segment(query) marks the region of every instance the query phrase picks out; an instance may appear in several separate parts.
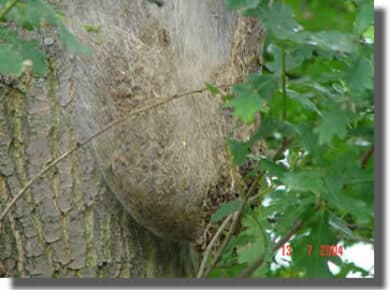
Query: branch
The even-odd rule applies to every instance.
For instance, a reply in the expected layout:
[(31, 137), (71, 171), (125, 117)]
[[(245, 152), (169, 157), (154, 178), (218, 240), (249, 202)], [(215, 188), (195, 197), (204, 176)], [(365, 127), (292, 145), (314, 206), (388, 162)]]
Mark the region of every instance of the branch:
[(210, 242), (207, 248), (202, 261), (199, 271), (197, 275), (197, 278), (201, 278), (203, 274), (206, 263), (210, 255), (213, 245), (215, 244), (222, 232), (230, 221), (232, 219), (233, 215), (229, 215), (224, 221), (218, 229), (214, 236)]
[[(213, 260), (212, 261), (207, 271), (205, 271), (203, 277), (207, 277), (211, 271), (216, 265), (221, 256), (222, 256), (223, 252), (234, 233), (237, 226), (240, 221), (242, 213), (249, 199), (251, 199), (254, 194), (258, 184), (265, 174), (263, 170), (256, 178), (251, 185), (244, 197), (244, 200), (240, 208), (236, 212), (232, 225), (225, 239)], [(280, 149), (276, 153), (273, 158), (273, 160), (277, 160), (279, 155), (281, 155), (293, 141), (295, 139), (292, 138), (288, 139), (284, 139), (283, 143)]]
[(214, 257), (209, 267), (204, 273), (202, 277), (204, 278), (208, 276), (212, 269), (215, 267), (223, 253), (223, 252), (228, 244), (228, 243), (236, 230), (237, 227), (240, 221), (243, 210), (244, 209), (246, 204), (246, 200), (244, 200), (240, 207), (234, 215), (233, 221), (228, 233), (217, 253)]
[(233, 222), (226, 237), (223, 242), (217, 253), (211, 263), (209, 268), (205, 272), (203, 277), (207, 277), (208, 275), (218, 262), (230, 240), (235, 232), (238, 226), (241, 219), (242, 213), (245, 208), (246, 204), (248, 203), (248, 199), (253, 196), (258, 184), (264, 175), (265, 172), (261, 172), (256, 178), (253, 182), (245, 195), (242, 203), (239, 209), (235, 212)]
[(287, 119), (287, 86), (286, 67), (286, 53), (284, 48), (282, 48), (282, 76), (281, 74), (282, 82), (282, 95), (283, 99), (282, 100), (282, 119), (285, 120)]
[(374, 144), (372, 144), (363, 155), (361, 159), (361, 167), (362, 169), (366, 168), (368, 162), (372, 155), (374, 151)]
[(289, 138), (291, 139), (285, 138), (284, 137), (282, 145), (275, 154), (273, 158), (273, 161), (277, 161), (281, 157), (283, 153), (289, 146), (294, 140), (294, 138)]
[(7, 3), (6, 7), (1, 11), (0, 12), (0, 21), (3, 20), (3, 19), (10, 11), (20, 0), (12, 0), (12, 1)]
[[(209, 90), (206, 88), (202, 88), (200, 89), (186, 92), (180, 95), (176, 94), (172, 96), (164, 98), (159, 101), (152, 104), (146, 105), (137, 109), (132, 110), (125, 115), (121, 118), (110, 123), (86, 139), (80, 142), (77, 142), (75, 147), (64, 153), (54, 160), (41, 170), (23, 186), (21, 190), (17, 193), (7, 205), (3, 211), (0, 216), (0, 222), (14, 205), (19, 198), (25, 193), (30, 186), (58, 163), (77, 151), (84, 146), (89, 143), (94, 139), (110, 129), (123, 122), (130, 117), (152, 109), (158, 107), (162, 105), (183, 97), (203, 92)], [(218, 88), (223, 88), (230, 87), (234, 84), (220, 85)]]
[[(304, 223), (310, 218), (308, 217), (304, 219), (302, 218), (298, 219), (294, 226), (291, 229), (284, 237), (280, 239), (278, 243), (276, 243), (272, 249), (272, 253), (276, 252), (279, 248), (289, 240), (297, 231), (301, 229), (304, 224)], [(265, 252), (260, 256), (247, 268), (242, 271), (239, 276), (241, 278), (249, 276), (259, 267), (264, 263), (267, 252), (263, 251)], [(320, 204), (314, 209), (314, 213), (315, 212), (320, 209), (325, 205), (321, 204)]]
[[(267, 251), (264, 251), (249, 267), (245, 269), (240, 273), (239, 278), (244, 278), (249, 276), (259, 267), (264, 263), (266, 257)], [(284, 244), (302, 227), (304, 223), (303, 219), (299, 219), (293, 227), (278, 243), (273, 246), (272, 252), (275, 252)]]

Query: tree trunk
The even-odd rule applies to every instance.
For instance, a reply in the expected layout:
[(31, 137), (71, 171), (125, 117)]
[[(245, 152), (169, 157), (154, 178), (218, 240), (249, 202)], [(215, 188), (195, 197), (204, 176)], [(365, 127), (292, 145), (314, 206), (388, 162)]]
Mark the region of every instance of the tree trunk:
[[(140, 226), (134, 221), (118, 202), (102, 181), (101, 176), (89, 148), (85, 148), (63, 161), (32, 185), (7, 216), (1, 229), (0, 240), (0, 261), (6, 270), (6, 274), (13, 277), (179, 277), (191, 275), (193, 270), (189, 255), (190, 247), (185, 243), (178, 243), (162, 240)], [(71, 107), (60, 101), (57, 92), (61, 85), (55, 77), (55, 72), (51, 70), (41, 88), (36, 87), (31, 89), (29, 94), (24, 95), (14, 89), (1, 89), (2, 105), (0, 109), (0, 199), (2, 208), (21, 187), (47, 163), (75, 145), (76, 140), (82, 139), (73, 125), (74, 112)]]
[[(193, 225), (192, 217), (200, 213), (198, 205), (203, 195), (195, 196), (193, 192), (204, 192), (216, 179), (224, 160), (218, 155), (223, 145), (224, 124), (219, 109), (220, 104), (207, 94), (203, 94), (201, 101), (189, 98), (146, 114), (96, 139), (94, 143), (77, 151), (36, 181), (18, 201), (2, 222), (0, 233), (0, 274), (15, 277), (175, 277), (194, 276), (199, 256), (189, 242), (180, 240), (192, 240), (192, 231), (199, 231), (198, 224)], [(93, 51), (91, 58), (69, 56), (60, 49), (56, 30), (49, 28), (41, 29), (35, 34), (47, 54), (47, 73), (44, 78), (20, 79), (16, 85), (3, 79), (0, 92), (0, 210), (4, 207), (23, 185), (48, 163), (114, 119), (124, 115), (123, 108), (133, 109), (139, 100), (137, 96), (152, 96), (157, 98), (202, 87), (205, 81), (235, 81), (234, 73), (243, 73), (251, 65), (232, 57), (232, 47), (237, 49), (233, 42), (237, 28), (237, 17), (226, 11), (222, 0), (166, 0), (163, 9), (141, 1), (92, 1), (78, 0), (74, 1), (51, 1), (72, 20), (72, 29)], [(112, 164), (112, 155), (125, 145), (136, 149), (130, 154), (142, 153), (142, 148), (126, 142), (135, 127), (149, 137), (156, 131), (179, 132), (169, 136), (183, 145), (174, 148), (171, 154), (182, 158), (169, 165), (170, 171), (158, 180), (153, 174), (139, 191), (146, 192), (135, 204), (134, 183), (140, 184), (137, 174), (123, 176), (117, 164)], [(179, 212), (190, 207), (188, 215), (182, 214), (189, 220), (174, 225), (180, 235), (171, 234), (172, 215), (160, 214), (172, 207), (172, 200), (162, 206), (150, 207), (155, 201), (152, 194), (161, 187), (163, 199), (168, 195), (164, 189), (169, 188), (169, 193), (177, 200), (176, 192), (184, 193), (183, 208), (173, 204)], [(100, 27), (100, 33), (89, 33), (81, 30), (84, 23)], [(191, 178), (182, 174), (186, 169), (191, 169)], [(146, 148), (142, 161), (153, 151)], [(154, 167), (149, 165), (139, 171), (144, 173)], [(129, 191), (127, 200), (121, 196), (123, 191)], [(170, 175), (180, 176), (169, 184)], [(136, 160), (126, 166), (139, 165)], [(229, 73), (221, 77), (222, 69)], [(150, 132), (148, 126), (157, 126)], [(181, 167), (183, 162), (192, 166)], [(140, 204), (147, 199), (148, 205)], [(162, 147), (167, 148), (170, 141)]]

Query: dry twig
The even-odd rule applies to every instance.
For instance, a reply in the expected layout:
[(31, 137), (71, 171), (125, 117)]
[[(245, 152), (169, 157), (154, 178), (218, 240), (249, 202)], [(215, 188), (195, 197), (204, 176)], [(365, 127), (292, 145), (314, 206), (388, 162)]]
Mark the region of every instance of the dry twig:
[(203, 274), (205, 267), (207, 261), (211, 253), (212, 248), (227, 225), (230, 221), (232, 219), (233, 215), (229, 215), (224, 221), (218, 229), (207, 247), (202, 261), (200, 267), (198, 274), (197, 273), (197, 278), (201, 278)]
[[(94, 139), (110, 129), (123, 122), (130, 117), (150, 110), (170, 102), (176, 99), (195, 94), (203, 93), (203, 92), (208, 90), (208, 88), (203, 88), (183, 93), (184, 94), (176, 94), (172, 96), (164, 98), (157, 102), (150, 104), (144, 106), (130, 111), (126, 115), (121, 118), (110, 123), (97, 132), (92, 135), (81, 142), (77, 142), (75, 147), (64, 153), (54, 160), (48, 164), (26, 183), (7, 205), (3, 211), (0, 216), (0, 222), (6, 215), (16, 202), (27, 190), (31, 185), (61, 161), (63, 160), (84, 146), (89, 143)], [(231, 87), (233, 84), (223, 85), (217, 87), (222, 88)]]

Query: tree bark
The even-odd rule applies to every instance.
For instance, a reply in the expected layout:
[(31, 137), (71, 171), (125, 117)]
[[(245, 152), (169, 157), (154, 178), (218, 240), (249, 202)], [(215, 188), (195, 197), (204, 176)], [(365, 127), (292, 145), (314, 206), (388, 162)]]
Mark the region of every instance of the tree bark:
[[(157, 93), (166, 94), (202, 87), (206, 80), (223, 80), (218, 74), (219, 67), (229, 63), (232, 41), (236, 25), (235, 17), (225, 10), (224, 1), (166, 0), (164, 10), (148, 5), (143, 1), (50, 1), (71, 18), (74, 31), (86, 44), (94, 49), (92, 59), (67, 55), (59, 47), (56, 31), (50, 28), (40, 29), (35, 35), (48, 55), (46, 77), (8, 82), (3, 78), (0, 87), (0, 210), (4, 207), (23, 185), (49, 162), (76, 145), (80, 141), (120, 114), (116, 106), (115, 113), (105, 114), (104, 97), (109, 96), (113, 104), (106, 107), (113, 111), (116, 96), (123, 97), (122, 83), (113, 81), (126, 66), (130, 30), (143, 40), (145, 46), (165, 46), (174, 40), (178, 54), (171, 64), (171, 70), (165, 71), (158, 65), (155, 74), (144, 73), (151, 79), (158, 74), (175, 72), (174, 80), (160, 79), (161, 83), (168, 85), (168, 90), (161, 85)], [(0, 274), (15, 277), (190, 277), (195, 276), (199, 254), (194, 251), (190, 243), (169, 241), (159, 237), (138, 224), (140, 223), (157, 233), (156, 225), (140, 221), (139, 214), (134, 217), (117, 199), (111, 190), (119, 187), (111, 183), (113, 176), (106, 176), (105, 156), (101, 158), (100, 144), (111, 140), (111, 134), (100, 137), (96, 144), (83, 148), (61, 162), (31, 186), (3, 220), (0, 232)], [(176, 103), (176, 108), (182, 107), (182, 117), (187, 123), (186, 109), (192, 117), (192, 110), (200, 110), (198, 102)], [(156, 35), (152, 29), (165, 25), (170, 33), (176, 29), (181, 39), (168, 38), (161, 29)], [(98, 26), (102, 30), (96, 36), (82, 31), (82, 23)], [(220, 143), (222, 128), (211, 124), (206, 135), (214, 136), (213, 130), (218, 131), (216, 144)], [(217, 105), (210, 100), (210, 96), (204, 96), (205, 106), (217, 112)], [(214, 170), (214, 163), (207, 159), (209, 163), (203, 163), (205, 170)], [(113, 70), (106, 69), (111, 57)], [(97, 103), (95, 99), (100, 91), (104, 92)], [(218, 150), (213, 147), (206, 145), (206, 150)], [(202, 181), (201, 189), (211, 180)], [(104, 115), (97, 121), (97, 111)], [(162, 228), (160, 237), (166, 233), (166, 228)], [(55, 40), (53, 45), (47, 38)]]
[[(36, 182), (16, 204), (5, 220), (1, 229), (0, 242), (0, 260), (9, 276), (18, 277), (178, 277), (192, 275), (191, 262), (188, 258), (190, 248), (188, 244), (165, 241), (155, 236), (137, 224), (116, 200), (103, 182), (89, 148), (85, 148), (65, 160)], [(0, 187), (2, 208), (18, 190), (48, 162), (75, 145), (76, 140), (83, 138), (76, 131), (72, 122), (74, 113), (71, 107), (60, 103), (57, 92), (60, 84), (55, 76), (55, 72), (51, 70), (41, 88), (34, 86), (26, 96), (13, 88), (1, 90), (2, 105), (0, 109)]]

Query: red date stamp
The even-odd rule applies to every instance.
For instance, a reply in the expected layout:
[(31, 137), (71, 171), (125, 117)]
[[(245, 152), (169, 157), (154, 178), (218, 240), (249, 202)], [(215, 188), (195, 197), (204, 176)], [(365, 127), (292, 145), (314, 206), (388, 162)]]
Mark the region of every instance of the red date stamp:
[[(338, 256), (342, 256), (344, 251), (343, 249), (343, 245), (336, 245), (338, 244), (328, 245), (326, 244), (320, 245), (319, 249), (313, 249), (313, 245), (309, 244), (307, 246), (307, 252), (308, 256), (317, 255), (324, 257)], [(292, 246), (288, 244), (284, 244), (281, 248), (281, 255), (284, 256), (291, 256), (293, 252)]]

